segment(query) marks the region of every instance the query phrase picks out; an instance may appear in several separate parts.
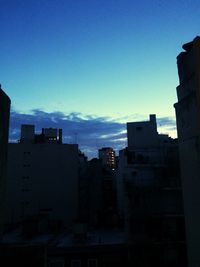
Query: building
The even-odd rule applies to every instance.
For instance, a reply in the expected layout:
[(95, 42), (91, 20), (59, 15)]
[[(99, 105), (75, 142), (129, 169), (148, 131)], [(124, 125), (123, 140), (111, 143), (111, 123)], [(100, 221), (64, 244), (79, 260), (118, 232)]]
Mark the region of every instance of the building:
[(139, 266), (187, 266), (186, 250), (182, 193), (179, 170), (178, 146), (177, 141), (166, 135), (157, 134), (156, 115), (150, 115), (150, 121), (127, 123), (128, 147), (120, 151), (119, 156), (119, 163), (117, 173), (117, 190), (119, 213), (120, 217), (123, 218), (126, 235), (127, 243), (137, 251), (135, 258), (132, 265)]
[(183, 190), (184, 206), (186, 225), (186, 229), (188, 252), (189, 267), (193, 267), (200, 266), (200, 255), (199, 251), (200, 245), (200, 215), (199, 211), (200, 203), (200, 128), (200, 37), (196, 37), (193, 41), (185, 44), (183, 46), (184, 51), (177, 56), (177, 62), (179, 78), (179, 84), (177, 87), (177, 93), (178, 101), (175, 105), (179, 146), (181, 174)]
[(157, 147), (159, 143), (158, 138), (157, 128), (156, 119), (156, 115), (154, 114), (149, 115), (150, 119), (149, 121), (135, 122), (128, 122), (127, 125), (128, 145), (129, 148), (148, 148)]
[(12, 233), (12, 241), (10, 237), (11, 233), (5, 234), (2, 242), (0, 242), (0, 266), (5, 266), (36, 267), (92, 267), (112, 267), (119, 266), (130, 267), (130, 253), (126, 243), (124, 243), (123, 233), (117, 230), (107, 231), (93, 231), (95, 230), (89, 232), (88, 231), (84, 237), (76, 234), (77, 233), (64, 233), (61, 235), (37, 235), (27, 240), (20, 238), (16, 233)]
[(0, 236), (4, 228), (2, 228), (3, 224), (4, 217), (5, 203), (4, 199), (5, 197), (6, 172), (7, 160), (7, 149), (9, 130), (9, 124), (10, 110), (10, 106), (11, 102), (10, 99), (1, 88), (1, 85), (0, 88)]
[(117, 211), (116, 194), (115, 173), (111, 169), (104, 166), (101, 160), (95, 158), (87, 162), (87, 167), (83, 169), (80, 174), (79, 185), (79, 219), (90, 227), (101, 228), (112, 228), (116, 223), (116, 213)]
[(41, 134), (35, 134), (34, 125), (22, 125), (21, 130), (21, 137), (19, 143), (10, 143), (8, 147), (8, 175), (6, 200), (7, 204), (6, 221), (7, 225), (12, 225), (26, 222), (26, 228), (29, 224), (33, 226), (33, 222), (38, 223), (41, 230), (46, 227), (63, 227), (72, 225), (73, 221), (77, 219), (78, 205), (78, 145), (68, 144), (62, 144), (62, 134), (61, 130), (49, 128), (43, 129)]
[(104, 147), (100, 149), (99, 148), (98, 154), (99, 152), (99, 158), (102, 162), (103, 166), (107, 167), (113, 170), (116, 168), (116, 164), (115, 151), (110, 147)]

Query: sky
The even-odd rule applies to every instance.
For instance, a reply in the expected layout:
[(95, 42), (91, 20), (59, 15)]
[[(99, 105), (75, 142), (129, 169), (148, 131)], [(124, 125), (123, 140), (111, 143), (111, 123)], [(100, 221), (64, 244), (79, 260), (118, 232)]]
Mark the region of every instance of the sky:
[(113, 146), (116, 150), (126, 146), (126, 121), (133, 121), (148, 120), (149, 114), (157, 114), (158, 130), (162, 133), (169, 133), (172, 137), (176, 137), (175, 122), (175, 113), (173, 105), (177, 100), (176, 95), (176, 87), (178, 83), (176, 60), (177, 55), (182, 51), (182, 45), (192, 40), (199, 34), (200, 16), (200, 0), (194, 0), (67, 0), (0, 0), (0, 82), (4, 91), (10, 96), (12, 103), (10, 129), (10, 141), (16, 140), (22, 123), (36, 124), (38, 131), (43, 127), (51, 127), (62, 128), (66, 142), (78, 142), (83, 150), (91, 155), (94, 151), (103, 146)]

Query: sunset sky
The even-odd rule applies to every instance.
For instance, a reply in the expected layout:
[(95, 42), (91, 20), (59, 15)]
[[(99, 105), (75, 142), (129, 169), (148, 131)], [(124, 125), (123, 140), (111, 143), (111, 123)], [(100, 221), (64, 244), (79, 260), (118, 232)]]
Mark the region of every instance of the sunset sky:
[(126, 145), (125, 122), (129, 121), (148, 120), (149, 113), (157, 115), (159, 132), (168, 132), (172, 136), (176, 136), (175, 127), (175, 117), (173, 105), (176, 101), (176, 87), (178, 83), (178, 77), (176, 63), (176, 57), (182, 50), (182, 44), (190, 41), (200, 34), (200, 0), (194, 0), (97, 0), (0, 0), (0, 82), (4, 91), (11, 97), (12, 105), (10, 135), (10, 140), (16, 140), (21, 123), (34, 123), (38, 130), (42, 127), (52, 127), (63, 128), (66, 142), (78, 141), (82, 149), (91, 154), (93, 149), (108, 145), (118, 149)]

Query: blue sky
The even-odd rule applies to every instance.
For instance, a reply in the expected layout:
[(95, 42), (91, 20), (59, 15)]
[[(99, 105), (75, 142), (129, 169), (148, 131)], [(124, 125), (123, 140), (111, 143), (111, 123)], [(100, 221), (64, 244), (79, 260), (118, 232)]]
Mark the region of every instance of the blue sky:
[[(176, 57), (181, 51), (182, 44), (191, 40), (199, 34), (200, 16), (200, 0), (170, 0), (166, 1), (150, 0), (141, 1), (127, 0), (55, 0), (25, 0), (0, 0), (0, 56), (1, 60), (0, 69), (0, 81), (4, 89), (11, 99), (13, 114), (25, 115), (29, 114), (36, 115), (33, 110), (38, 110), (46, 114), (55, 114), (59, 112), (66, 115), (78, 113), (86, 120), (90, 118), (104, 118), (108, 121), (119, 123), (124, 123), (128, 120), (135, 120), (148, 119), (148, 114), (155, 113), (160, 120), (164, 118), (174, 119), (174, 110), (173, 105), (176, 101), (176, 87), (178, 83), (178, 78), (176, 64)], [(175, 135), (174, 131), (168, 129), (171, 134)], [(164, 126), (160, 131), (165, 131)]]

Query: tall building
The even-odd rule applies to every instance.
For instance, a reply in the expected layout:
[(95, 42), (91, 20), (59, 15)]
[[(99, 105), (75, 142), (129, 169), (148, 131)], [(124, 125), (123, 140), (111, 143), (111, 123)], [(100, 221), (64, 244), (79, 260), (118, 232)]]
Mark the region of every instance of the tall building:
[(136, 266), (174, 266), (187, 267), (185, 247), (184, 218), (182, 200), (182, 193), (180, 181), (178, 158), (178, 148), (177, 141), (166, 135), (157, 134), (156, 115), (150, 115), (150, 121), (132, 122), (127, 124), (128, 140), (128, 147), (119, 152), (119, 161), (117, 173), (117, 189), (118, 205), (120, 218), (124, 219), (124, 223), (127, 241), (133, 249), (133, 253), (137, 251), (132, 264)]
[(95, 158), (87, 162), (86, 168), (82, 169), (80, 174), (79, 187), (79, 211), (80, 221), (87, 223), (89, 227), (104, 228), (110, 228), (116, 225), (115, 220), (117, 208), (116, 197), (115, 172), (109, 167), (105, 167), (100, 159)]
[(178, 101), (175, 105), (179, 145), (181, 172), (185, 213), (188, 252), (189, 267), (195, 267), (200, 266), (200, 255), (199, 251), (200, 245), (200, 214), (199, 210), (200, 206), (200, 37), (196, 37), (193, 41), (185, 44), (183, 46), (184, 51), (179, 54), (177, 58), (177, 62), (179, 78), (179, 84), (177, 88), (177, 93)]
[(77, 218), (78, 208), (78, 145), (68, 144), (62, 144), (62, 134), (61, 130), (49, 128), (43, 129), (41, 134), (35, 134), (34, 125), (22, 125), (21, 130), (21, 137), (19, 143), (10, 143), (8, 149), (8, 166), (7, 197), (7, 207), (6, 220), (7, 224), (14, 224), (29, 220), (45, 221), (51, 224), (67, 226), (71, 225)]
[(7, 148), (9, 129), (10, 105), (11, 103), (10, 99), (1, 88), (1, 85), (0, 87), (0, 235), (3, 230), (3, 223), (5, 204), (4, 205), (5, 189), (6, 176), (7, 158)]
[(107, 167), (113, 170), (115, 169), (116, 165), (115, 150), (114, 152), (113, 148), (109, 147), (104, 147), (100, 149), (99, 150), (99, 158), (102, 162), (103, 166)]

